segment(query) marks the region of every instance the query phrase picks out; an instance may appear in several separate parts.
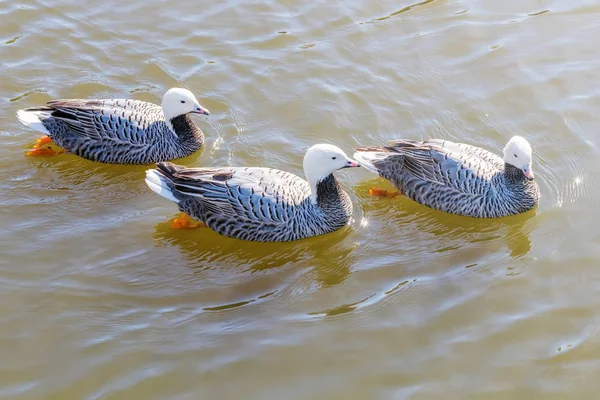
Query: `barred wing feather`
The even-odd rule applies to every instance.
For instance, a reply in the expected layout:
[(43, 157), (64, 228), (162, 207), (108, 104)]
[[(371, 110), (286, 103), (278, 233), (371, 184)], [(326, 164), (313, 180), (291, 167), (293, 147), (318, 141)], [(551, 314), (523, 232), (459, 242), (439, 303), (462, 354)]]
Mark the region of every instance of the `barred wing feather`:
[(175, 189), (183, 194), (201, 198), (203, 203), (207, 210), (213, 213), (230, 217), (239, 217), (244, 216), (249, 220), (267, 223), (282, 223), (294, 217), (295, 207), (304, 201), (310, 193), (310, 188), (304, 180), (290, 173), (266, 168), (222, 168), (218, 169), (198, 168), (192, 168), (174, 173), (172, 180)]
[(467, 145), (441, 140), (430, 140), (423, 142), (419, 142), (403, 140), (397, 140), (389, 143), (388, 147), (397, 153), (403, 156), (403, 168), (412, 175), (422, 180), (446, 186), (467, 194), (483, 194), (489, 187), (489, 180), (503, 169), (503, 162), (498, 156), (483, 149)]
[(171, 132), (167, 128), (163, 118), (162, 109), (158, 106), (150, 103), (128, 100), (58, 100), (47, 103), (54, 110), (53, 117), (66, 123), (75, 134), (83, 138), (89, 138), (96, 141), (111, 140), (122, 143), (146, 145), (151, 143), (154, 139), (152, 133), (159, 131)]

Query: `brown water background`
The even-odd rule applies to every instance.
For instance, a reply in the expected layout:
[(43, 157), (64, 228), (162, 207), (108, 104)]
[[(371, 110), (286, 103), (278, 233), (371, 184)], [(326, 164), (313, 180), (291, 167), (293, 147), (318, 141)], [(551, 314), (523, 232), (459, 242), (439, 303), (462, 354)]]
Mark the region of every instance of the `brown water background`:
[[(0, 144), (0, 398), (16, 399), (596, 399), (600, 389), (600, 235), (598, 230), (600, 118), (600, 3), (596, 1), (535, 0), (323, 1), (261, 0), (197, 1), (0, 0)], [(344, 170), (337, 175), (356, 204), (352, 225), (331, 235), (288, 244), (257, 244), (226, 239), (208, 230), (174, 231), (168, 221), (178, 212), (174, 205), (152, 193), (143, 183), (144, 167), (102, 165), (69, 155), (32, 159), (23, 155), (39, 135), (18, 123), (15, 111), (57, 98), (130, 97), (155, 102), (172, 86), (188, 87), (211, 112), (210, 118), (196, 118), (208, 138), (206, 148), (178, 162), (191, 166), (251, 165), (276, 167), (300, 174), (304, 149), (317, 142), (335, 143), (350, 154), (353, 147), (380, 144), (392, 138), (422, 139), (436, 137), (478, 145), (499, 153), (512, 134), (524, 135), (534, 146), (534, 170), (544, 196), (537, 210), (509, 219), (481, 221), (443, 215), (401, 198), (378, 199), (368, 196), (369, 187), (391, 187), (365, 170)]]

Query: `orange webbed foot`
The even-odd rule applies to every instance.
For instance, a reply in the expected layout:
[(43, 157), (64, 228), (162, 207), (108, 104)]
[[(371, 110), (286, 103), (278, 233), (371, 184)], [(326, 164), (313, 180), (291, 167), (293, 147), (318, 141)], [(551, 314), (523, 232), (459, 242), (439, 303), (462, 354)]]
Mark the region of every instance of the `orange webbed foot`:
[(370, 188), (369, 191), (369, 195), (373, 196), (390, 198), (395, 197), (402, 194), (398, 191), (394, 192), (390, 192), (384, 189), (376, 188)]
[(42, 136), (41, 138), (37, 139), (33, 147), (35, 149), (41, 148), (43, 146), (49, 144), (53, 144), (52, 139), (48, 136)]
[(39, 148), (34, 148), (26, 153), (27, 156), (44, 156), (48, 157), (57, 155), (62, 154), (65, 152), (63, 149), (58, 150), (54, 150), (50, 147), (37, 147)]
[(181, 213), (179, 217), (174, 218), (172, 221), (172, 228), (177, 229), (188, 229), (205, 228), (207, 227), (203, 222), (197, 221), (193, 219), (185, 213)]
[[(37, 139), (31, 150), (26, 153), (27, 156), (43, 156), (47, 157), (54, 156), (65, 153), (65, 150), (57, 146), (52, 140), (49, 136), (44, 136), (38, 139)], [(52, 146), (56, 146), (55, 150)]]

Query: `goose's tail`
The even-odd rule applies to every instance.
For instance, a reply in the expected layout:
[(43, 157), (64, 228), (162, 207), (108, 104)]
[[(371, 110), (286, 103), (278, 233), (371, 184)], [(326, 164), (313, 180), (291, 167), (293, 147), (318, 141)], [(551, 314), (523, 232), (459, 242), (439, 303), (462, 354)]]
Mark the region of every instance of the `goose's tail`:
[(42, 122), (42, 120), (48, 118), (52, 110), (48, 108), (29, 108), (23, 109), (17, 111), (16, 115), (20, 122), (26, 126), (36, 131), (40, 132), (49, 136), (50, 132), (47, 129)]
[(356, 148), (353, 157), (358, 161), (367, 169), (376, 174), (379, 174), (379, 169), (373, 164), (378, 161), (383, 160), (391, 154), (382, 147), (364, 147), (362, 148)]
[(146, 175), (145, 182), (150, 189), (157, 194), (178, 204), (180, 200), (175, 195), (176, 191), (172, 179), (174, 173), (178, 172), (178, 166), (167, 162), (162, 162), (157, 164), (157, 169), (150, 169), (146, 171)]

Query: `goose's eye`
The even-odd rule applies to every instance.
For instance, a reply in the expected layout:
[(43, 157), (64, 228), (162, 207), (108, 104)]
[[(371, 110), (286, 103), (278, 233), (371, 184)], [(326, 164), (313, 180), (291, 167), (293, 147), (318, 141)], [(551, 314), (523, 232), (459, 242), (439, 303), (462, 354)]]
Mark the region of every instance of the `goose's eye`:
[(518, 157), (515, 153), (514, 156), (515, 158), (519, 158)]
[(186, 102), (185, 100), (181, 100), (182, 105), (183, 103), (187, 103)]
[(335, 157), (332, 157), (332, 160), (336, 160), (337, 157), (333, 156)]

